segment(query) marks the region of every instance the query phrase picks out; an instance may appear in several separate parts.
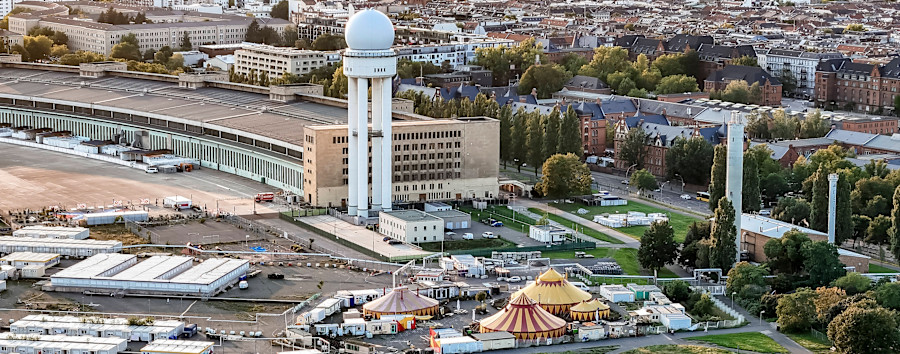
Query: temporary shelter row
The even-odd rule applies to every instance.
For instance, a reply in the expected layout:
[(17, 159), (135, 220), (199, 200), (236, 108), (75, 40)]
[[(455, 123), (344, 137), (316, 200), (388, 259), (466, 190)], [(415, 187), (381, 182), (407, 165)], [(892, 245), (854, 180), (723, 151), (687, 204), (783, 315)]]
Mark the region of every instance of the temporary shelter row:
[(66, 316), (34, 315), (28, 315), (10, 325), (10, 332), (18, 334), (31, 334), (103, 337), (105, 338), (112, 337), (124, 339), (128, 341), (152, 341), (158, 339), (176, 338), (184, 331), (184, 322), (169, 320), (157, 320), (147, 325), (129, 325), (127, 320), (123, 318), (84, 317)]
[(91, 140), (86, 137), (77, 136), (71, 137), (61, 137), (45, 137), (42, 139), (42, 143), (50, 146), (68, 149), (73, 149), (77, 146), (83, 142)]
[(213, 352), (213, 348), (214, 342), (191, 341), (181, 340), (161, 339), (149, 343), (139, 350), (143, 354), (209, 354)]
[(639, 212), (630, 212), (627, 214), (623, 214), (597, 215), (593, 217), (593, 221), (605, 226), (615, 228), (633, 226), (646, 226), (658, 221), (668, 221), (668, 215), (661, 213), (653, 213), (647, 214)]
[(87, 213), (82, 215), (86, 225), (100, 225), (113, 224), (119, 222), (129, 221), (134, 222), (142, 222), (147, 221), (149, 215), (147, 211), (137, 210), (133, 211), (124, 210), (120, 211), (105, 212), (93, 213)]
[(0, 253), (28, 252), (43, 253), (56, 253), (63, 256), (84, 257), (89, 257), (98, 254), (119, 252), (123, 249), (121, 241), (107, 240), (99, 240), (87, 239), (83, 240), (63, 239), (41, 239), (24, 237), (0, 236)]
[(127, 350), (127, 341), (120, 338), (103, 338), (83, 336), (42, 335), (23, 336), (13, 333), (8, 332), (4, 333), (0, 333), (0, 353), (57, 353), (80, 354), (115, 354)]
[(111, 145), (115, 145), (112, 141), (106, 140), (87, 140), (89, 141), (84, 141), (77, 145), (73, 147), (73, 150), (80, 152), (92, 154), (100, 154), (103, 147)]
[(11, 265), (20, 270), (30, 266), (38, 266), (44, 268), (52, 267), (59, 264), (61, 256), (55, 253), (45, 253), (23, 252), (15, 252), (0, 258), (0, 265)]
[(80, 240), (87, 239), (90, 234), (89, 228), (77, 227), (49, 226), (27, 226), (20, 229), (13, 231), (12, 235), (16, 237), (46, 238), (61, 239), (75, 239)]

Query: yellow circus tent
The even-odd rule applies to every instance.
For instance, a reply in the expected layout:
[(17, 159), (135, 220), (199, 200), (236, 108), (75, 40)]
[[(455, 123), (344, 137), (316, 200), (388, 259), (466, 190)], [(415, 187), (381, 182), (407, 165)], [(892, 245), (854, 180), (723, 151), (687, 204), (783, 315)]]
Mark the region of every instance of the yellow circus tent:
[(570, 313), (572, 320), (579, 321), (591, 321), (598, 320), (598, 315), (600, 319), (609, 317), (610, 307), (596, 299), (588, 301), (585, 301), (571, 307), (570, 309)]
[(525, 294), (530, 298), (536, 301), (546, 310), (555, 315), (563, 315), (568, 313), (570, 307), (583, 301), (591, 299), (591, 295), (584, 291), (569, 283), (565, 277), (552, 268), (540, 275), (536, 281), (520, 290), (513, 295), (513, 298), (520, 294)]
[(363, 305), (363, 310), (364, 314), (373, 316), (378, 319), (383, 315), (407, 314), (417, 316), (432, 316), (438, 314), (439, 301), (411, 292), (407, 287), (399, 287), (394, 289), (389, 293), (373, 301), (367, 303)]
[(566, 321), (547, 312), (525, 294), (519, 294), (500, 312), (480, 321), (480, 332), (484, 333), (505, 331), (511, 333), (518, 339), (556, 338), (561, 336), (565, 333)]

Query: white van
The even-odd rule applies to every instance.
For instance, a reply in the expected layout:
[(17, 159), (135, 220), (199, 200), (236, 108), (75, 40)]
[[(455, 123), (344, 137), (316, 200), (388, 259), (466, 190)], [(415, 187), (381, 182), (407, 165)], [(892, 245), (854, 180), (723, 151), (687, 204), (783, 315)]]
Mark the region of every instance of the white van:
[(154, 166), (150, 166), (145, 169), (146, 174), (147, 173), (158, 173), (158, 168)]
[(463, 239), (468, 240), (472, 240), (474, 239), (474, 235), (471, 233), (464, 233), (462, 237)]

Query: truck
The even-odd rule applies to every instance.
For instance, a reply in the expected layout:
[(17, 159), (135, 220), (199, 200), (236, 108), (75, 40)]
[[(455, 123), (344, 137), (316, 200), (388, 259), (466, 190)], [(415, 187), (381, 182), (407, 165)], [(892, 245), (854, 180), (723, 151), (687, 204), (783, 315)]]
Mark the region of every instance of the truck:
[(175, 196), (165, 197), (164, 202), (164, 206), (169, 208), (173, 208), (177, 210), (187, 209), (191, 208), (192, 202), (191, 200), (182, 196)]
[(275, 194), (270, 192), (265, 192), (267, 193), (260, 193), (256, 194), (255, 199), (254, 197), (255, 202), (259, 203), (262, 202), (273, 202), (275, 197)]

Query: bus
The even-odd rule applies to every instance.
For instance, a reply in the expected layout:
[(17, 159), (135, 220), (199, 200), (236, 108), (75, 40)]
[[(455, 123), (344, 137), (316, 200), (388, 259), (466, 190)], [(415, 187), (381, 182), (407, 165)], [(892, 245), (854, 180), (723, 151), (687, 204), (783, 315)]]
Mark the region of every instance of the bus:
[(697, 196), (696, 199), (700, 201), (707, 202), (709, 202), (710, 196), (708, 192), (697, 192)]

